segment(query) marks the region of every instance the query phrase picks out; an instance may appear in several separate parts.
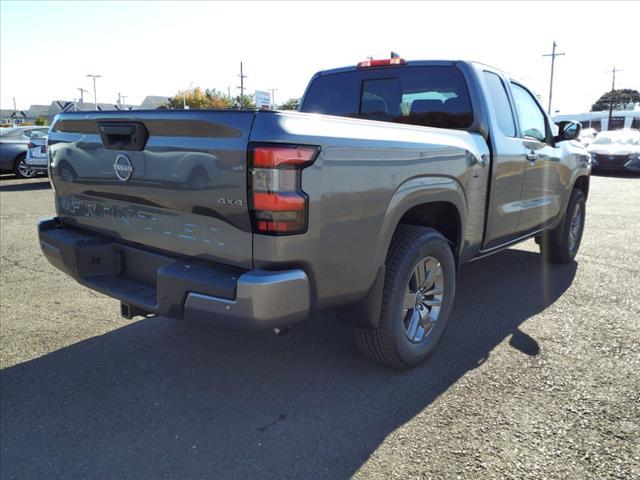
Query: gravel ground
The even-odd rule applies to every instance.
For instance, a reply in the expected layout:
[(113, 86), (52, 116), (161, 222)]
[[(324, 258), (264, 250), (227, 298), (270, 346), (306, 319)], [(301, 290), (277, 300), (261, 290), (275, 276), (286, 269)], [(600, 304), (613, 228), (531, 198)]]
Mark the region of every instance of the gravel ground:
[(5, 176), (0, 181), (1, 246), (0, 425), (0, 475), (1, 479), (322, 478), (381, 478), (631, 479), (640, 477), (640, 179), (593, 177), (585, 233), (576, 263), (565, 266), (543, 265), (533, 241), (463, 267), (455, 309), (442, 344), (426, 365), (408, 372), (398, 372), (370, 363), (356, 351), (348, 329), (334, 321), (332, 311), (314, 317), (285, 337), (212, 331), (162, 317), (129, 322), (120, 318), (118, 302), (81, 287), (49, 265), (39, 252), (35, 227), (36, 219), (53, 214), (53, 195), (46, 180), (17, 181)]

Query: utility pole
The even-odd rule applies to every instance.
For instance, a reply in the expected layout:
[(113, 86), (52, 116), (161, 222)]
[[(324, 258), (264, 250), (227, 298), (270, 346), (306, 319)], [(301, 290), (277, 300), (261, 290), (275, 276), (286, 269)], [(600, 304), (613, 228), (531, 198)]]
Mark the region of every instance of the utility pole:
[(240, 87), (236, 87), (240, 89), (240, 109), (244, 109), (244, 79), (248, 77), (247, 76), (243, 74), (243, 63), (241, 60), (240, 65), (240, 75), (239, 73), (240, 81)]
[(96, 88), (96, 80), (97, 78), (101, 78), (101, 75), (91, 74), (87, 74), (87, 77), (92, 77), (93, 79), (94, 99), (95, 106), (95, 110), (98, 111), (99, 110), (98, 106)]
[(80, 92), (80, 107), (81, 111), (84, 111), (84, 94), (85, 92), (88, 93), (88, 91), (80, 87), (77, 87), (77, 88)]
[(17, 112), (15, 97), (13, 97), (14, 113), (15, 115)]
[(275, 98), (275, 91), (276, 91), (280, 90), (277, 88), (273, 88), (268, 90), (271, 92), (271, 108), (274, 109), (275, 109), (276, 105)]
[(623, 71), (614, 67), (611, 71), (605, 72), (608, 73), (612, 73), (612, 88), (610, 98), (610, 103), (608, 119), (608, 124), (607, 129), (610, 130), (613, 108), (613, 103), (615, 95), (615, 82), (616, 72), (618, 72)]
[(183, 108), (184, 110), (188, 109), (186, 102), (186, 98), (187, 94), (190, 94), (192, 89), (193, 83), (192, 81), (189, 86), (188, 90), (183, 96)]
[(555, 57), (560, 56), (564, 56), (566, 53), (556, 53), (556, 48), (557, 44), (554, 40), (553, 45), (552, 53), (550, 54), (543, 55), (544, 58), (549, 56), (552, 58), (551, 63), (551, 74), (550, 78), (549, 97), (548, 112), (550, 116), (551, 113), (552, 95), (554, 72)]

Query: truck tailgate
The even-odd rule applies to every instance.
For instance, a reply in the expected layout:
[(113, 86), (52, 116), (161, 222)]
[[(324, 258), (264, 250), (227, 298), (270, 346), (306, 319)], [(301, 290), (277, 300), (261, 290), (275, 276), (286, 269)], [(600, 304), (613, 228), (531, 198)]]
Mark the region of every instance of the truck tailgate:
[(244, 268), (252, 267), (252, 236), (247, 203), (246, 150), (255, 112), (245, 111), (190, 111), (157, 110), (145, 111), (64, 113), (58, 116), (50, 131), (49, 140), (51, 179), (56, 192), (56, 209), (61, 222), (128, 241), (187, 256), (220, 262)]

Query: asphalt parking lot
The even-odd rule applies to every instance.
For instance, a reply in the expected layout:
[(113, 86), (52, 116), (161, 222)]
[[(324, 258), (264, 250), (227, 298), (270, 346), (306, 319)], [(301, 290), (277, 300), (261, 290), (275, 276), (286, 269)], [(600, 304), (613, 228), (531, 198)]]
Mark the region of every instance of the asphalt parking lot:
[(542, 478), (565, 479), (640, 478), (640, 179), (592, 177), (584, 241), (575, 263), (566, 266), (544, 265), (533, 241), (464, 267), (450, 326), (438, 350), (426, 365), (408, 372), (398, 372), (372, 364), (356, 351), (349, 329), (335, 322), (331, 311), (316, 316), (286, 337), (213, 331), (165, 318), (126, 321), (119, 317), (119, 303), (80, 286), (48, 264), (39, 251), (35, 227), (37, 219), (54, 214), (53, 194), (45, 178), (21, 182), (5, 175), (0, 181), (1, 248), (0, 399), (0, 475), (1, 479), (322, 478)]

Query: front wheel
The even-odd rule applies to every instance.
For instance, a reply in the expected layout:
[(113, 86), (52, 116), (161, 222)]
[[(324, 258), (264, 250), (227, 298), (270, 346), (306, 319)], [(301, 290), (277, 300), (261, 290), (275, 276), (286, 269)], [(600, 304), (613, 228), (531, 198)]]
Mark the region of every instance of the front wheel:
[(554, 263), (566, 264), (573, 261), (578, 252), (584, 230), (586, 211), (586, 199), (584, 193), (578, 189), (574, 189), (562, 220), (558, 226), (552, 230), (543, 232), (539, 241), (541, 252), (544, 258)]
[(412, 368), (424, 362), (434, 350), (444, 333), (455, 297), (456, 275), (455, 261), (448, 242), (440, 233), (433, 229), (415, 226), (401, 225), (394, 235), (388, 255), (380, 319), (378, 327), (374, 329), (354, 329), (356, 343), (365, 355), (379, 362), (398, 368)]
[(37, 172), (30, 168), (26, 163), (26, 155), (21, 153), (16, 159), (14, 165), (13, 171), (15, 175), (19, 178), (32, 178), (36, 176)]

